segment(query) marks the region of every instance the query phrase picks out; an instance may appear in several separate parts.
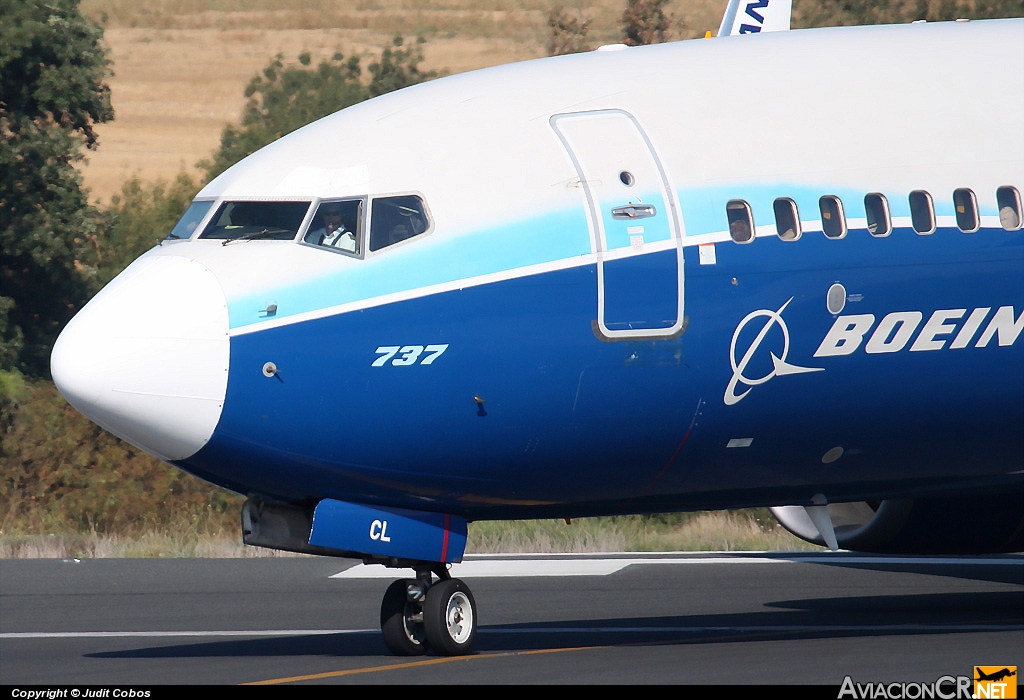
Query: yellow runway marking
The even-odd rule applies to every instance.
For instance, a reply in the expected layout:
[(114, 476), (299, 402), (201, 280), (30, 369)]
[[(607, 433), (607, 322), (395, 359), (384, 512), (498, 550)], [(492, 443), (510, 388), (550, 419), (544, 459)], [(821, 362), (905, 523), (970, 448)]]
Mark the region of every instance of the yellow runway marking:
[(354, 675), (406, 669), (454, 662), (505, 657), (557, 653), (607, 648), (603, 646), (588, 646), (513, 652), (508, 652), (437, 658), (418, 661), (336, 671), (251, 682), (241, 685), (273, 685)]

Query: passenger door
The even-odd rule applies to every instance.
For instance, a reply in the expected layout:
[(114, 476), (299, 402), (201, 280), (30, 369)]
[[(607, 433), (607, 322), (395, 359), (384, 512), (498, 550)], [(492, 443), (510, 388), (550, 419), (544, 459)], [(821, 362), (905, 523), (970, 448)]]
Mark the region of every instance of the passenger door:
[(683, 268), (679, 218), (666, 174), (641, 126), (633, 116), (620, 109), (553, 115), (551, 123), (575, 166), (584, 192), (594, 251), (597, 257), (598, 308), (597, 330), (608, 339), (675, 336), (683, 327)]

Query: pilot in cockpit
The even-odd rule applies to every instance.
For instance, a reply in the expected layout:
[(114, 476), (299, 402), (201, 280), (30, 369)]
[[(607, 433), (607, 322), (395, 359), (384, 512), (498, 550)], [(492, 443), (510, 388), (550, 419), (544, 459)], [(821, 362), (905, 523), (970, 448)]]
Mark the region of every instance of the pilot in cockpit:
[(357, 240), (354, 232), (347, 229), (343, 222), (343, 213), (341, 204), (337, 202), (329, 202), (323, 204), (318, 208), (317, 215), (324, 224), (320, 227), (309, 231), (304, 238), (305, 242), (323, 246), (335, 248), (349, 252), (358, 252)]

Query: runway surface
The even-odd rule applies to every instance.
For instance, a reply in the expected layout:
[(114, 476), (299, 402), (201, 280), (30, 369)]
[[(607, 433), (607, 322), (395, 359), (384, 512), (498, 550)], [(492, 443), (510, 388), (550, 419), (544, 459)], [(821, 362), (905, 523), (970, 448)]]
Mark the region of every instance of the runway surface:
[(225, 560), (0, 560), (0, 685), (93, 686), (175, 684), (521, 684), (544, 683), (585, 684), (683, 683), (688, 684), (823, 684), (839, 687), (847, 675), (856, 683), (933, 682), (943, 676), (970, 676), (975, 665), (1024, 666), (1024, 556), (941, 558), (868, 557), (845, 554), (674, 554), (648, 555), (474, 557), (452, 572), (470, 585), (476, 599), (480, 625), (473, 655), (466, 657), (393, 657), (385, 649), (378, 627), (381, 597), (390, 581), (408, 574), (326, 557)]

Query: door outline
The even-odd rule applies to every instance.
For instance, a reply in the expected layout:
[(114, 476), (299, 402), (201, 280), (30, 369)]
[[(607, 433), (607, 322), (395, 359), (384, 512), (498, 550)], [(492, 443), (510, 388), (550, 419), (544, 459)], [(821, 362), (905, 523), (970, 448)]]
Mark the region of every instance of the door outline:
[[(620, 109), (604, 109), (588, 111), (556, 114), (550, 117), (549, 122), (575, 168), (585, 196), (592, 251), (596, 257), (598, 297), (597, 317), (594, 323), (594, 332), (600, 339), (608, 341), (631, 339), (660, 339), (678, 337), (685, 328), (684, 305), (684, 263), (682, 242), (683, 226), (675, 193), (670, 185), (667, 173), (647, 134), (633, 114)], [(605, 316), (606, 286), (605, 264), (610, 261), (632, 256), (609, 250), (601, 206), (579, 157), (570, 142), (570, 136), (558, 124), (572, 120), (594, 117), (614, 117), (626, 120), (633, 128), (647, 150), (640, 157), (648, 158), (656, 171), (662, 197), (667, 210), (666, 222), (676, 256), (676, 319), (670, 327), (658, 328), (611, 329), (607, 326)], [(594, 177), (597, 186), (601, 183)]]

